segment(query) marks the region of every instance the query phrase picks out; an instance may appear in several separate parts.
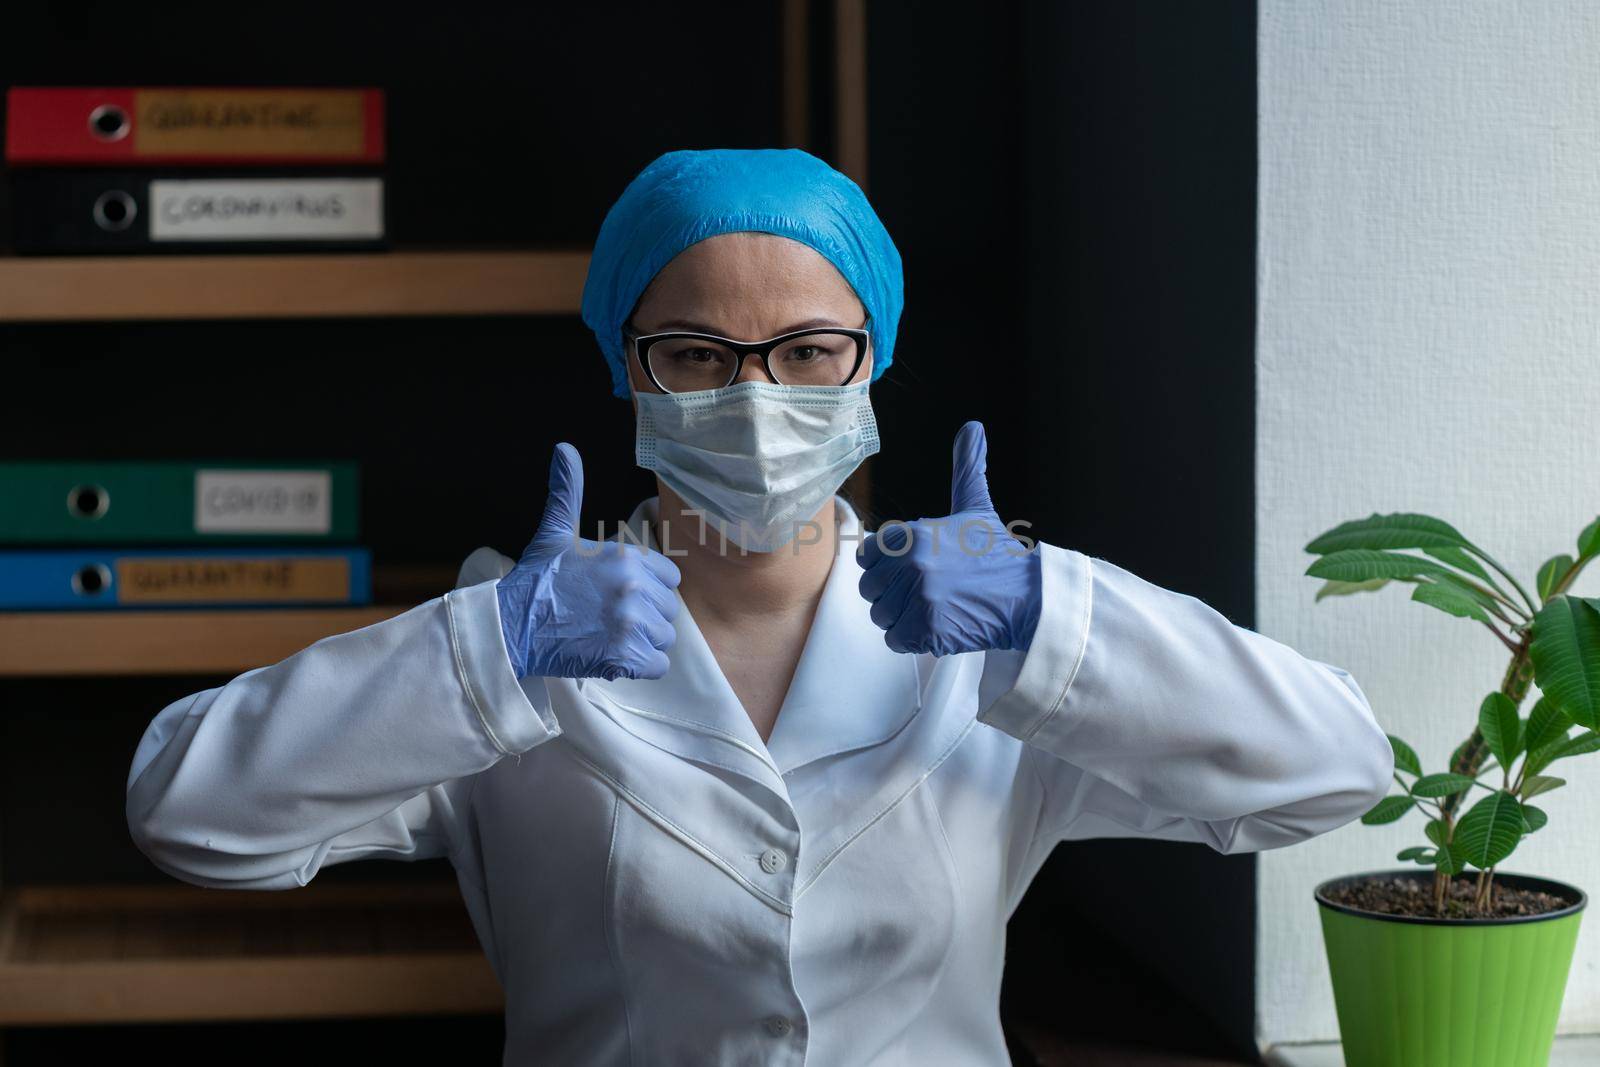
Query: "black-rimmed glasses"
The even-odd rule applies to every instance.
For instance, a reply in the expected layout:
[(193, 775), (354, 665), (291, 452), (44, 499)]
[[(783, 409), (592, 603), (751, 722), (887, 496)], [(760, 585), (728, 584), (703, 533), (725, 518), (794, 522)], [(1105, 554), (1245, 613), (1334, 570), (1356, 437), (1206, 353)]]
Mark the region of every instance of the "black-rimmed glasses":
[(777, 384), (805, 386), (841, 386), (849, 383), (859, 370), (868, 350), (869, 331), (865, 328), (830, 327), (788, 333), (761, 342), (743, 342), (705, 333), (673, 331), (641, 335), (625, 329), (646, 377), (662, 392), (678, 393), (725, 387), (738, 379), (745, 357), (759, 354), (768, 377)]

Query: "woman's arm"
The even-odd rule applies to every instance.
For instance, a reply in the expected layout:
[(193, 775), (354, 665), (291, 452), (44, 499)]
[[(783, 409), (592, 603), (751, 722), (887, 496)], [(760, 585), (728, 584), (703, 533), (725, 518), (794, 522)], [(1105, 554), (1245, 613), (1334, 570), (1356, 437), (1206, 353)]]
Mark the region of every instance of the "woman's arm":
[(977, 719), (1025, 742), (1045, 796), (1036, 837), (1151, 836), (1202, 841), (1223, 852), (1273, 848), (1309, 838), (1361, 815), (1386, 794), (1393, 767), (1393, 752), (1360, 689), (1347, 673), (1237, 625), (1195, 597), (1158, 587), (1103, 559), (1041, 543), (1029, 549), (1001, 523), (987, 490), (985, 431), (975, 420), (961, 427), (953, 447), (951, 515), (887, 528), (864, 543), (861, 591), (891, 650), (939, 656), (981, 651), (985, 656)]
[(224, 887), (289, 888), (307, 883), (323, 864), (377, 854), (418, 858), (451, 853), (465, 841), (460, 828), (473, 777), (509, 754), (518, 754), (561, 734), (544, 679), (561, 677), (660, 677), (667, 669), (679, 572), (665, 555), (622, 543), (586, 541), (577, 535), (583, 480), (581, 458), (565, 441), (553, 451), (545, 513), (518, 562), (485, 548), (467, 558), (454, 591), (384, 622), (318, 642), (293, 656), (167, 706), (147, 728), (129, 771), (126, 812), (133, 840), (158, 867), (188, 882)]
[(459, 588), (392, 619), (322, 640), (274, 665), (245, 672), (226, 684), (177, 700), (154, 717), (137, 748), (129, 773), (125, 814), (135, 843), (157, 867), (184, 881), (214, 887), (276, 889), (305, 885), (323, 865), (380, 853), (412, 859), (449, 853), (471, 776), (561, 733), (540, 678), (516, 678), (503, 641), (494, 578)]
[(1038, 623), (1027, 651), (987, 651), (978, 719), (1025, 742), (1044, 789), (1044, 806), (1037, 834), (1049, 842), (1073, 837), (1144, 836), (1204, 842), (1223, 854), (1279, 847), (1323, 833), (1363, 814), (1386, 793), (1392, 777), (1393, 753), (1362, 692), (1350, 674), (1232, 622), (1201, 600), (1156, 586), (1101, 558), (1040, 543), (1043, 588)]

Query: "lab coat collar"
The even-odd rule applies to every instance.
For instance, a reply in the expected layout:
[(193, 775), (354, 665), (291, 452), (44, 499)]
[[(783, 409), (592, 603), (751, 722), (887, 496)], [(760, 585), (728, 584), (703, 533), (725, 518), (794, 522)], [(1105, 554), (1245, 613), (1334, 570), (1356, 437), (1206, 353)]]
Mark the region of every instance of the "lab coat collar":
[[(762, 782), (788, 799), (782, 781), (772, 780), (818, 759), (882, 743), (900, 731), (920, 709), (920, 686), (916, 657), (891, 651), (870, 616), (870, 604), (859, 595), (861, 521), (849, 504), (836, 495), (837, 551), (794, 675), (769, 740), (763, 742), (681, 599), (669, 669), (661, 679), (589, 679), (584, 683), (640, 717), (621, 720), (641, 736), (684, 757), (709, 762)], [(627, 522), (627, 536), (660, 550), (652, 532), (659, 515), (659, 497), (643, 500)], [(670, 733), (654, 728), (652, 721), (673, 723)]]

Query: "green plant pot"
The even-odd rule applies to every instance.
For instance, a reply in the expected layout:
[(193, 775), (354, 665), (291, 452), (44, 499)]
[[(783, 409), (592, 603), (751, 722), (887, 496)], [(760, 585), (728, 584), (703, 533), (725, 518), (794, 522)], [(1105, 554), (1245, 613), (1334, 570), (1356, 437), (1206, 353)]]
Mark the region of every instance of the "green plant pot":
[(1586, 898), (1581, 890), (1560, 882), (1512, 874), (1495, 874), (1497, 885), (1545, 891), (1570, 902), (1565, 908), (1538, 916), (1497, 919), (1439, 919), (1385, 915), (1333, 903), (1325, 892), (1372, 877), (1412, 879), (1432, 885), (1432, 871), (1392, 870), (1331, 879), (1315, 888), (1333, 987), (1346, 1067), (1546, 1067)]

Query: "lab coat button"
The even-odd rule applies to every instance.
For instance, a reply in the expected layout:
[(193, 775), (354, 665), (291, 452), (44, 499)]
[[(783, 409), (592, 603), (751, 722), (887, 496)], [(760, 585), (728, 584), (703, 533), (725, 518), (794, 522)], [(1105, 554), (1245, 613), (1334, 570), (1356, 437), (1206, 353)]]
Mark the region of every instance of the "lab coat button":
[(766, 1029), (773, 1037), (781, 1037), (786, 1035), (792, 1030), (792, 1025), (788, 1019), (778, 1015), (768, 1016), (765, 1022)]
[(763, 870), (770, 874), (780, 871), (785, 866), (786, 858), (783, 852), (773, 848), (769, 848), (760, 855), (760, 863)]

